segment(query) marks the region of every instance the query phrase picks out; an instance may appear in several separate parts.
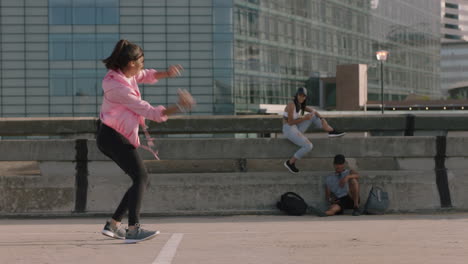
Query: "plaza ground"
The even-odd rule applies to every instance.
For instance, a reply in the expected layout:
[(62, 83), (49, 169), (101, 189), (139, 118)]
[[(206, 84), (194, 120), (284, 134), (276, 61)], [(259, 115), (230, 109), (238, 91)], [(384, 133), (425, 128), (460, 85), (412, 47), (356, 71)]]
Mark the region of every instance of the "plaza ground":
[(180, 217), (143, 217), (142, 222), (144, 228), (161, 230), (161, 234), (154, 239), (137, 244), (124, 244), (122, 240), (111, 239), (99, 234), (106, 218), (82, 218), (0, 219), (0, 263), (88, 263), (177, 264), (198, 263), (202, 264), (321, 263), (373, 264), (390, 263), (426, 264), (433, 263), (466, 263), (468, 258), (468, 213), (447, 213), (428, 215), (340, 216), (322, 218), (311, 216), (294, 217), (277, 215), (271, 216)]

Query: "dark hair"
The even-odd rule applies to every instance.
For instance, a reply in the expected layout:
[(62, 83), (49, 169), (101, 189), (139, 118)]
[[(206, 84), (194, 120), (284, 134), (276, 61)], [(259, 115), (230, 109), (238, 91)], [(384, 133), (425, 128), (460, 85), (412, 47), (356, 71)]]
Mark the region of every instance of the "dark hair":
[(301, 111), (301, 115), (304, 115), (304, 112), (307, 105), (306, 100), (301, 104), (299, 104), (299, 102), (297, 98), (300, 94), (307, 96), (307, 92), (306, 88), (302, 87), (300, 87), (296, 92), (295, 97), (294, 95), (294, 100), (293, 100), (295, 105), (296, 111), (297, 113), (300, 109)]
[(333, 164), (338, 164), (340, 165), (345, 163), (345, 159), (344, 155), (340, 154), (337, 154), (334, 158)]
[(132, 43), (124, 39), (120, 39), (117, 43), (111, 55), (107, 58), (103, 60), (103, 62), (107, 69), (117, 70), (117, 68), (121, 70), (126, 67), (129, 62), (137, 60), (144, 55), (143, 50), (137, 45)]

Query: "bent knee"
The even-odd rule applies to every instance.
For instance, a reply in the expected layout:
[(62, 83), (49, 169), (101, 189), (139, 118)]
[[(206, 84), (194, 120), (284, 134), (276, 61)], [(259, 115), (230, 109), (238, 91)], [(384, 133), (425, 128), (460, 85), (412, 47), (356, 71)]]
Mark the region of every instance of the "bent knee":
[(314, 147), (312, 143), (309, 142), (309, 143), (304, 146), (307, 151), (311, 151), (313, 148)]

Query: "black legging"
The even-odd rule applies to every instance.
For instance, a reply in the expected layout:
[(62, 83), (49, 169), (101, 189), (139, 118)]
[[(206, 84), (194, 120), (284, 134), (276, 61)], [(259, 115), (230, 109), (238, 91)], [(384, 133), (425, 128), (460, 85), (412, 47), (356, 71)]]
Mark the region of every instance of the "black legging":
[(124, 172), (130, 176), (133, 181), (132, 186), (127, 190), (113, 216), (111, 217), (115, 220), (120, 222), (128, 209), (128, 225), (134, 225), (139, 223), (140, 209), (144, 191), (146, 189), (148, 182), (148, 176), (142, 160), (134, 146), (122, 135), (110, 127), (102, 123), (101, 123), (98, 129), (96, 140), (98, 148), (107, 156), (113, 160)]

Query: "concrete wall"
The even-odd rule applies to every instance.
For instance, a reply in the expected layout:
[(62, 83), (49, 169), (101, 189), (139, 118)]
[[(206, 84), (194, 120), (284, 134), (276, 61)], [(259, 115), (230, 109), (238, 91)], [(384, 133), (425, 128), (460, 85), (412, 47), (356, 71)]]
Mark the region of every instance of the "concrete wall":
[[(332, 169), (332, 157), (339, 152), (347, 156), (349, 166), (359, 171), (361, 178), (361, 197), (364, 202), (372, 185), (378, 185), (388, 191), (391, 199), (390, 210), (398, 212), (415, 212), (448, 208), (468, 210), (468, 196), (465, 191), (468, 187), (467, 159), (468, 138), (458, 137), (345, 137), (336, 139), (320, 138), (311, 139), (314, 145), (312, 152), (296, 164), (302, 171), (296, 175), (288, 173), (282, 164), (298, 148), (284, 138), (230, 139), (197, 138), (187, 139), (175, 139), (161, 138), (156, 141), (162, 161), (151, 160), (151, 155), (144, 150), (140, 151), (150, 174), (151, 185), (145, 195), (143, 206), (143, 213), (163, 215), (200, 214), (278, 213), (274, 205), (281, 194), (287, 191), (295, 191), (302, 195), (309, 204), (324, 206), (324, 178)], [(109, 214), (114, 210), (131, 181), (115, 164), (100, 153), (93, 140), (0, 140), (0, 215)]]

